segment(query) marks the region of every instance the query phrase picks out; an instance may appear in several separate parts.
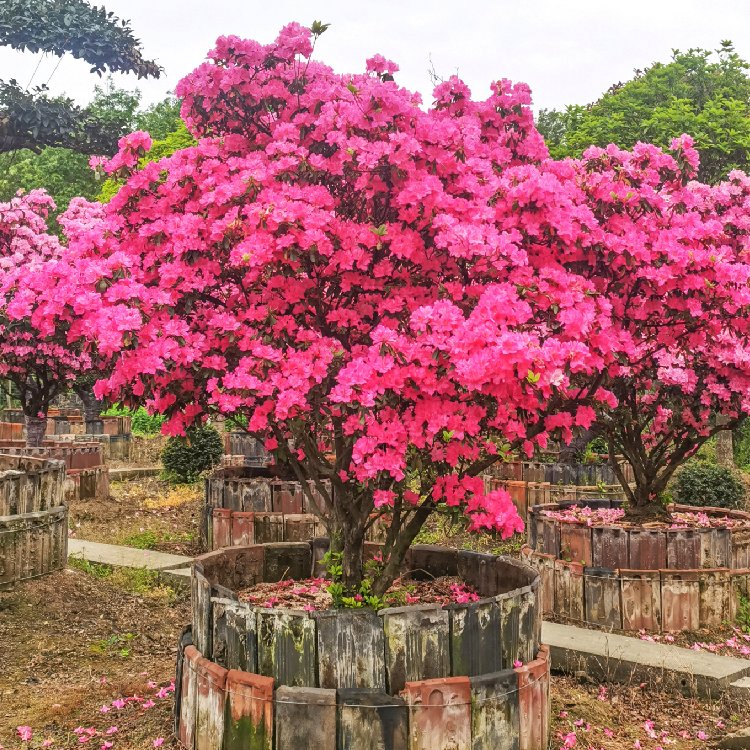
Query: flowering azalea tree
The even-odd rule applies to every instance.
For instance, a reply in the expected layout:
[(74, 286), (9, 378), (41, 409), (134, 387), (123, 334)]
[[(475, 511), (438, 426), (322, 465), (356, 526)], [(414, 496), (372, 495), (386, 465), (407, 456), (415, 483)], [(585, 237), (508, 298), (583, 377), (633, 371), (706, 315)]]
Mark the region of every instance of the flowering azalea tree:
[(329, 530), (333, 551), (342, 553), (344, 583), (350, 591), (361, 584), (365, 532), (379, 514), (389, 516), (383, 566), (372, 587), (382, 595), (426, 520), (439, 506), (466, 514), (472, 529), (488, 528), (507, 536), (524, 527), (505, 491), (485, 492), (480, 474), (510, 446), (532, 452), (558, 425), (589, 425), (595, 414), (587, 402), (604, 397), (594, 377), (587, 388), (570, 388), (574, 376), (598, 371), (602, 357), (584, 343), (606, 313), (590, 282), (558, 265), (534, 267), (494, 202), (504, 171), (529, 167), (547, 152), (533, 125), (528, 88), (499, 80), (486, 101), (473, 101), (465, 84), (454, 78), (436, 87), (432, 108), (394, 82), (395, 65), (376, 55), (361, 75), (341, 76), (311, 58), (314, 39), (325, 27), (290, 25), (269, 46), (228, 36), (219, 40), (208, 61), (178, 85), (183, 117), (199, 143), (156, 162), (143, 164), (142, 154), (151, 144), (146, 134), (132, 133), (104, 169), (113, 174), (133, 173), (107, 206), (107, 229), (92, 251), (119, 261), (105, 300), (130, 305), (139, 321), (124, 338), (112, 375), (99, 385), (99, 394), (130, 403), (143, 402), (168, 416), (167, 431), (178, 434), (191, 422), (214, 412), (247, 419), (247, 428), (303, 481), (311, 480), (323, 500), (308, 499)]
[[(100, 361), (93, 347), (94, 331), (105, 342), (108, 328), (117, 337), (117, 315), (129, 315), (115, 306), (102, 309), (99, 281), (112, 275), (104, 260), (76, 258), (47, 227), (48, 216), (55, 204), (44, 191), (36, 190), (0, 205), (0, 377), (9, 380), (16, 386), (26, 420), (28, 445), (40, 446), (45, 433), (47, 412), (54, 398), (70, 388), (78, 378), (90, 375)], [(58, 219), (67, 233), (79, 235), (82, 241), (89, 233), (96, 235), (100, 230), (101, 208), (80, 199), (74, 199), (69, 210)]]
[(600, 384), (617, 399), (599, 410), (596, 429), (608, 439), (610, 457), (621, 452), (634, 469), (635, 487), (631, 488), (615, 465), (632, 507), (659, 511), (661, 497), (675, 470), (717, 431), (733, 427), (750, 408), (750, 179), (742, 172), (731, 173), (728, 181), (713, 188), (693, 181), (699, 161), (690, 138), (684, 136), (672, 143), (672, 154), (641, 143), (632, 150), (590, 148), (580, 161), (546, 162), (537, 170), (507, 177), (496, 204), (511, 217), (505, 228), (520, 233), (532, 263), (555, 262), (587, 279), (610, 309), (606, 340), (591, 337), (589, 344), (605, 361)]

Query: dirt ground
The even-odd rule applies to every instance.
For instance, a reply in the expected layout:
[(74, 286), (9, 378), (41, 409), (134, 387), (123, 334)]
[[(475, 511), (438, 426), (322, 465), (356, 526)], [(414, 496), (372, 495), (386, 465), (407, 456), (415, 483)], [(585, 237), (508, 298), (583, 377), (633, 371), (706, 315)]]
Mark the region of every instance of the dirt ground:
[[(172, 688), (176, 645), (183, 626), (190, 621), (188, 594), (162, 586), (153, 572), (117, 570), (74, 560), (68, 570), (19, 586), (15, 592), (0, 593), (0, 750), (35, 750), (48, 747), (63, 750), (86, 745), (96, 750), (141, 750), (178, 747), (172, 737)], [(654, 750), (707, 748), (728, 732), (750, 724), (749, 706), (687, 698), (636, 684), (599, 686), (556, 675), (553, 679), (553, 749), (573, 747), (589, 750)], [(172, 487), (156, 477), (112, 484), (111, 500), (76, 502), (71, 507), (71, 531), (80, 538), (192, 555), (197, 553), (197, 531), (202, 485)], [(520, 536), (508, 540), (466, 534), (448, 518), (437, 518), (421, 533), (419, 541), (512, 554), (520, 548)], [(33, 738), (24, 744), (17, 727), (29, 727)]]
[(145, 549), (154, 549), (175, 554), (194, 556), (200, 553), (198, 542), (198, 525), (203, 489), (202, 483), (187, 485), (171, 485), (156, 477), (110, 483), (110, 500), (93, 500), (75, 501), (70, 505), (69, 516), (72, 535), (84, 540), (130, 546)]
[[(154, 741), (163, 736), (165, 746), (172, 746), (170, 682), (174, 674), (175, 647), (182, 628), (190, 619), (188, 597), (136, 575), (110, 573), (108, 569), (88, 566), (86, 570), (70, 569), (19, 586), (14, 592), (0, 593), (0, 636), (2, 668), (0, 675), (0, 746), (9, 750), (22, 747), (17, 727), (31, 727), (33, 738), (25, 747), (73, 748), (88, 743), (79, 740), (90, 736), (89, 745), (98, 750), (108, 741), (118, 750), (154, 747)], [(76, 728), (90, 731), (76, 734)]]
[(588, 750), (695, 750), (715, 747), (715, 741), (750, 724), (750, 705), (725, 698), (715, 701), (685, 697), (673, 691), (659, 691), (638, 683), (629, 685), (615, 684), (604, 685), (582, 684), (570, 677), (554, 676), (552, 698), (553, 708), (553, 749), (573, 747)]

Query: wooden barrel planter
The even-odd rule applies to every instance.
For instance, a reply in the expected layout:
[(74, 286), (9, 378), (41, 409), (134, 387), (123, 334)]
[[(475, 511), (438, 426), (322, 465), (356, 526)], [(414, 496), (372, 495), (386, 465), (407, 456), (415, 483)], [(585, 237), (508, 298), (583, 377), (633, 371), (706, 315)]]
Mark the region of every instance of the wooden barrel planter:
[[(428, 546), (412, 547), (404, 568), (416, 575), (458, 575), (481, 594), (481, 600), (466, 604), (408, 606), (378, 611), (355, 609), (313, 612), (258, 607), (238, 600), (235, 591), (258, 582), (310, 577), (327, 546), (327, 541), (257, 545), (220, 550), (197, 558), (193, 568), (193, 629), (182, 637), (177, 662), (175, 732), (187, 750), (210, 749), (340, 750), (384, 748), (391, 750), (422, 750), (452, 748), (460, 750), (541, 750), (549, 745), (549, 651), (540, 644), (541, 614), (538, 604), (539, 575), (527, 566), (507, 558)], [(378, 545), (367, 544), (370, 555)]]
[[(279, 476), (273, 469), (266, 467), (240, 466), (220, 468), (205, 479), (204, 503), (201, 521), (201, 538), (204, 550), (212, 550), (227, 546), (289, 541), (305, 541), (323, 534), (317, 517), (312, 513), (309, 500), (303, 491), (301, 483)], [(315, 490), (316, 502), (323, 508), (323, 497)]]
[[(735, 620), (741, 600), (750, 598), (750, 527), (719, 523), (711, 528), (656, 528), (610, 525), (589, 525), (585, 522), (562, 521), (546, 515), (546, 511), (563, 510), (570, 503), (531, 507), (528, 529), (529, 545), (523, 548), (523, 557), (538, 570), (541, 579), (540, 598), (542, 613), (602, 628), (628, 631), (675, 632), (717, 627)], [(750, 514), (726, 509), (673, 505), (668, 510), (675, 512), (700, 512), (717, 519), (750, 521)], [(618, 508), (620, 503), (604, 499), (583, 504), (593, 508)]]
[(0, 458), (0, 590), (12, 589), (20, 581), (40, 576), (65, 567), (67, 560), (67, 508), (64, 503), (65, 466), (62, 461), (25, 455), (3, 454)]
[(591, 500), (595, 500), (604, 497), (615, 502), (623, 502), (626, 497), (621, 485), (578, 486), (574, 485), (553, 485), (549, 483), (506, 480), (499, 479), (489, 476), (483, 476), (485, 491), (489, 492), (498, 489), (505, 489), (509, 494), (519, 514), (528, 525), (529, 519), (529, 509), (537, 505), (542, 505), (558, 503), (573, 503), (584, 504)]
[(264, 447), (262, 442), (244, 432), (236, 431), (223, 433), (225, 466), (267, 466), (270, 461), (270, 456)]
[(54, 459), (58, 459), (64, 462), (66, 471), (65, 501), (93, 499), (106, 499), (109, 495), (109, 477), (108, 470), (104, 463), (102, 447), (98, 442), (82, 442), (46, 440), (41, 447), (27, 447), (23, 441), (0, 441), (0, 454), (11, 454)]

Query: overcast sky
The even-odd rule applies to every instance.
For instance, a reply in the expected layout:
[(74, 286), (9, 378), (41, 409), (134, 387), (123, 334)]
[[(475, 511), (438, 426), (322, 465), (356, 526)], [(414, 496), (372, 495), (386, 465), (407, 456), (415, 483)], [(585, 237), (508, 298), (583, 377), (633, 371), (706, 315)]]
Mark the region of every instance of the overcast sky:
[[(209, 0), (97, 0), (118, 16), (130, 19), (147, 57), (157, 60), (166, 70), (159, 81), (138, 81), (134, 76), (114, 75), (117, 86), (141, 89), (146, 103), (163, 99), (181, 77), (202, 61), (218, 35), (234, 34), (269, 43), (284, 24), (294, 19), (306, 25), (317, 19), (332, 24), (316, 47), (316, 56), (340, 72), (361, 72), (366, 58), (378, 52), (400, 64), (399, 83), (421, 92), (428, 102), (431, 86), (428, 71), (431, 59), (438, 74), (444, 77), (456, 72), (470, 85), (475, 96), (486, 95), (490, 81), (502, 77), (525, 81), (532, 87), (535, 108), (592, 102), (613, 83), (631, 77), (633, 69), (669, 59), (672, 48), (717, 48), (721, 39), (731, 39), (742, 56), (750, 60), (750, 0), (629, 0), (625, 3), (602, 0), (496, 0), (453, 0), (381, 0), (373, 2), (290, 0)], [(45, 58), (34, 75), (34, 85), (49, 81), (53, 93), (66, 93), (85, 104), (97, 80), (84, 62), (65, 57), (56, 70), (57, 58)], [(31, 77), (40, 56), (0, 49), (0, 78), (15, 78), (24, 86)]]

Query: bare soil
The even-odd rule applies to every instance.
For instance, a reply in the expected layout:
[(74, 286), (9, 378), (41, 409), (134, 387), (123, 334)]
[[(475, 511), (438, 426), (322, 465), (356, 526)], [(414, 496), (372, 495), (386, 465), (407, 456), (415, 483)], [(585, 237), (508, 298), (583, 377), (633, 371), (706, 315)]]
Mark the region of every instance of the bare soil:
[[(163, 736), (165, 747), (172, 746), (171, 718), (172, 696), (169, 687), (174, 674), (175, 649), (182, 628), (190, 619), (188, 597), (165, 588), (141, 586), (140, 592), (126, 591), (121, 579), (100, 578), (84, 571), (69, 569), (19, 586), (15, 591), (0, 594), (0, 642), (2, 646), (2, 669), (0, 673), (0, 745), (9, 750), (22, 747), (16, 727), (30, 726), (34, 737), (27, 747), (41, 747), (44, 740), (51, 740), (50, 748), (82, 747), (75, 728), (89, 728), (102, 734), (90, 736), (89, 746), (98, 750), (105, 741), (113, 741), (115, 750), (154, 747), (153, 742)], [(112, 701), (126, 701), (122, 708), (113, 707)], [(113, 726), (118, 731), (105, 734)]]
[(144, 478), (111, 483), (109, 500), (77, 500), (70, 505), (69, 520), (72, 536), (86, 540), (155, 550), (188, 556), (200, 555), (198, 526), (204, 486), (200, 483), (189, 485), (172, 485), (156, 477)]
[[(322, 578), (303, 580), (284, 580), (273, 583), (261, 583), (239, 591), (238, 595), (240, 599), (262, 607), (277, 608), (304, 609), (308, 611), (319, 611), (332, 609), (334, 605), (333, 599), (327, 588), (332, 581)], [(385, 606), (403, 606), (409, 604), (437, 604), (444, 605), (478, 600), (480, 596), (457, 577), (442, 576), (431, 580), (414, 580), (406, 578), (398, 579), (388, 590), (385, 595)], [(367, 606), (363, 596), (356, 596), (356, 602), (361, 606)]]

